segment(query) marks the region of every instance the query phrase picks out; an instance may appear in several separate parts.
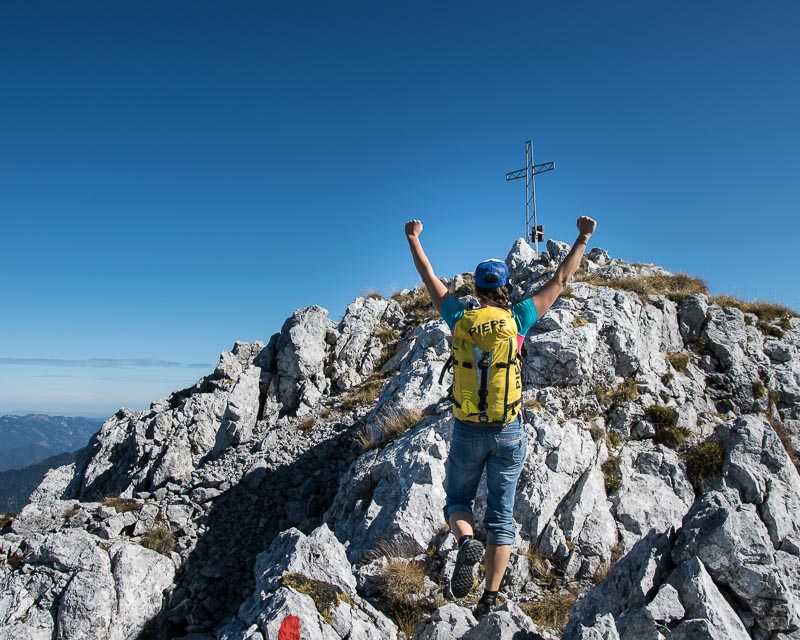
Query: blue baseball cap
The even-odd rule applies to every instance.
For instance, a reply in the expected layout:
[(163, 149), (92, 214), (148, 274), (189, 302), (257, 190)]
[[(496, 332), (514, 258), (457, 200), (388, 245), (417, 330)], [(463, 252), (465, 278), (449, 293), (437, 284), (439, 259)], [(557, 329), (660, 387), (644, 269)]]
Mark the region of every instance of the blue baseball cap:
[(475, 278), (475, 286), (479, 288), (491, 289), (505, 286), (509, 281), (509, 271), (507, 266), (504, 261), (497, 259), (489, 259), (482, 262), (476, 267), (474, 276)]

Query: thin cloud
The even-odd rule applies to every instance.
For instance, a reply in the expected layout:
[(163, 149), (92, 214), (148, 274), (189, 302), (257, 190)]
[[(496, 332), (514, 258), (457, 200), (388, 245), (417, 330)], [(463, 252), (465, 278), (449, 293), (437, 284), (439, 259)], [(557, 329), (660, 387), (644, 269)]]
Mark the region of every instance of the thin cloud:
[(69, 367), (94, 368), (112, 368), (121, 369), (137, 367), (158, 368), (187, 368), (191, 369), (200, 368), (208, 369), (214, 366), (207, 363), (184, 363), (145, 358), (119, 359), (110, 358), (78, 359), (32, 358), (20, 358), (0, 357), (0, 364)]

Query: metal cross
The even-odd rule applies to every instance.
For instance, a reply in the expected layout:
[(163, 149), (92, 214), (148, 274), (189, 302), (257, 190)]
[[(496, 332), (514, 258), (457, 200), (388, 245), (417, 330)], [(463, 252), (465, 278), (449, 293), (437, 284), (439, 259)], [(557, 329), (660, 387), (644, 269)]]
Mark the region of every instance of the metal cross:
[(544, 239), (544, 226), (538, 225), (536, 209), (535, 183), (534, 176), (555, 169), (555, 162), (550, 162), (534, 166), (533, 142), (529, 140), (525, 142), (526, 167), (506, 174), (506, 182), (526, 177), (526, 218), (525, 239), (533, 242), (535, 250), (538, 256), (538, 242)]

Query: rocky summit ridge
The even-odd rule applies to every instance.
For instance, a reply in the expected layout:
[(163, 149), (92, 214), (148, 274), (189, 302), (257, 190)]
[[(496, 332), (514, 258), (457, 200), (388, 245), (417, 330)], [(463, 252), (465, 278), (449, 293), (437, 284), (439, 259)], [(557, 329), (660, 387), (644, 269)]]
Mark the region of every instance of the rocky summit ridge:
[[(800, 320), (786, 309), (709, 296), (698, 281), (649, 265), (628, 264), (596, 248), (586, 256), (579, 277), (526, 338), (525, 393), (529, 449), (514, 508), (518, 534), (502, 605), (478, 623), (469, 611), (473, 602), (449, 600), (444, 586), (454, 563), (455, 543), (444, 527), (442, 483), (452, 417), (438, 378), (449, 353), (447, 326), (434, 315), (422, 290), (402, 292), (387, 300), (375, 294), (354, 300), (339, 323), (318, 305), (296, 311), (267, 343), (237, 343), (198, 384), (155, 402), (144, 412), (122, 409), (105, 423), (74, 463), (49, 472), (20, 514), (0, 520), (0, 640), (184, 638), (188, 640), (441, 639), (800, 639), (800, 478), (796, 469), (800, 432)], [(514, 281), (527, 283), (515, 296), (529, 295), (548, 278), (569, 247), (553, 240), (539, 257), (520, 239), (506, 257)], [(469, 296), (469, 275), (447, 282), (456, 296)]]

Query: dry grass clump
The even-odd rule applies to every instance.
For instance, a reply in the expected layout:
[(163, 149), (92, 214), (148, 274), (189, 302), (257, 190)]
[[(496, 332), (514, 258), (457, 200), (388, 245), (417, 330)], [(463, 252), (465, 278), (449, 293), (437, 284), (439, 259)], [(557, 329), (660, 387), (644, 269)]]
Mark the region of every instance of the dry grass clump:
[(696, 491), (700, 492), (704, 490), (711, 479), (722, 474), (725, 451), (723, 446), (715, 440), (708, 439), (693, 448), (685, 454), (685, 458), (688, 477)]
[(746, 313), (751, 313), (757, 316), (760, 321), (769, 322), (787, 320), (784, 324), (784, 328), (789, 328), (788, 319), (794, 317), (798, 317), (798, 313), (785, 306), (778, 303), (755, 301), (744, 301), (729, 295), (712, 296), (710, 301), (722, 307), (735, 307)]
[(653, 440), (658, 443), (674, 449), (685, 441), (685, 439), (692, 433), (684, 427), (678, 427), (677, 424), (678, 415), (676, 409), (657, 404), (649, 406), (645, 411), (645, 418), (655, 427), (655, 433)]
[(662, 275), (658, 274), (623, 277), (618, 279), (610, 279), (601, 277), (595, 274), (577, 275), (575, 279), (579, 281), (587, 282), (595, 286), (605, 286), (615, 289), (633, 292), (640, 296), (653, 295), (664, 295), (672, 300), (679, 300), (689, 295), (698, 294), (708, 294), (708, 287), (702, 279), (683, 273), (669, 275)]
[(390, 410), (380, 417), (377, 430), (365, 429), (359, 430), (354, 436), (353, 440), (363, 452), (389, 443), (419, 423), (424, 417), (423, 412), (416, 410), (402, 410)]
[(78, 504), (74, 504), (69, 507), (65, 509), (63, 516), (64, 521), (67, 522), (75, 515), (81, 510)]
[(141, 536), (140, 544), (145, 547), (168, 557), (175, 545), (175, 538), (169, 528), (162, 523), (156, 523), (153, 528)]
[(592, 438), (593, 442), (597, 443), (605, 439), (606, 433), (605, 429), (596, 424), (592, 424), (588, 429)]
[(457, 277), (445, 283), (451, 291), (451, 294), (455, 297), (460, 298), (475, 294), (474, 281), (474, 273), (469, 272), (461, 274), (461, 283), (459, 286), (455, 286)]
[(313, 416), (309, 416), (301, 420), (297, 425), (298, 429), (305, 432), (311, 430), (315, 426), (316, 422), (315, 418)]
[(625, 402), (630, 402), (638, 398), (639, 394), (634, 378), (626, 378), (623, 382), (618, 385), (615, 389), (607, 393), (608, 400), (611, 400), (614, 405), (619, 405)]
[(8, 564), (12, 569), (16, 569), (23, 563), (24, 559), (24, 554), (18, 552), (16, 553), (12, 553), (7, 556), (6, 560)]
[(422, 563), (417, 561), (407, 561), (397, 558), (392, 558), (378, 577), (378, 584), (381, 591), (381, 595), (390, 605), (401, 606), (409, 603), (424, 590), (425, 569)]
[(622, 439), (617, 433), (610, 431), (606, 431), (606, 445), (608, 449), (615, 449), (619, 447), (622, 443)]
[(678, 352), (669, 352), (665, 355), (667, 359), (675, 370), (681, 372), (685, 371), (689, 363), (690, 359), (689, 355), (684, 353)]
[(117, 513), (123, 513), (142, 510), (143, 504), (136, 500), (127, 498), (113, 497), (109, 497), (104, 499), (102, 504), (105, 506), (114, 508)]
[(399, 292), (392, 295), (392, 299), (396, 301), (401, 307), (406, 315), (408, 321), (412, 324), (421, 324), (432, 319), (438, 318), (439, 314), (433, 306), (429, 296), (425, 287), (420, 287), (405, 293)]
[(6, 527), (12, 523), (15, 517), (14, 514), (7, 513), (0, 515), (0, 531)]
[(400, 332), (395, 329), (388, 327), (380, 326), (375, 331), (375, 336), (384, 343), (388, 343), (396, 341), (400, 338)]
[(287, 573), (280, 578), (280, 586), (290, 588), (300, 593), (311, 597), (318, 611), (328, 623), (332, 623), (331, 612), (342, 602), (351, 604), (351, 600), (343, 590), (337, 586), (327, 582), (309, 578), (299, 573)]
[(363, 382), (343, 395), (341, 399), (341, 407), (346, 411), (350, 411), (359, 408), (368, 406), (376, 402), (387, 380), (379, 374), (372, 374)]
[(564, 592), (549, 594), (534, 602), (519, 603), (520, 608), (541, 628), (563, 632), (569, 619), (570, 608), (578, 601), (578, 595), (574, 590)]
[(764, 384), (759, 379), (752, 384), (752, 388), (754, 399), (760, 399), (766, 395), (766, 388)]
[(784, 331), (780, 328), (768, 323), (764, 321), (759, 321), (756, 326), (764, 335), (779, 338), (784, 338)]
[(542, 405), (538, 399), (534, 398), (529, 398), (531, 399), (526, 400), (523, 405), (525, 409), (533, 411), (542, 411)]
[(385, 298), (383, 295), (378, 292), (373, 290), (374, 291), (369, 291), (365, 296), (365, 298), (370, 299), (384, 300)]
[(415, 410), (392, 410), (383, 417), (381, 424), (381, 428), (387, 439), (387, 441), (391, 441), (411, 428), (415, 426), (422, 420), (423, 416), (422, 412)]
[(425, 567), (423, 562), (395, 557), (391, 557), (377, 578), (377, 586), (380, 592), (378, 608), (396, 620), (401, 631), (408, 637), (412, 636), (418, 622), (429, 615), (444, 603), (440, 597), (432, 597), (425, 593)]
[(523, 554), (528, 561), (529, 567), (531, 572), (536, 579), (544, 581), (552, 581), (555, 577), (552, 571), (552, 565), (549, 557), (534, 549), (530, 549)]
[(799, 316), (796, 312), (789, 308), (778, 303), (755, 301), (744, 301), (729, 295), (713, 296), (711, 301), (723, 307), (735, 307), (746, 313), (754, 314), (758, 319), (756, 326), (764, 335), (780, 338), (784, 337), (784, 331), (791, 328), (790, 318)]
[(368, 432), (362, 429), (353, 434), (353, 441), (362, 452), (368, 451), (378, 446), (378, 442), (372, 438)]
[(588, 325), (588, 321), (582, 316), (575, 316), (572, 321), (572, 326), (573, 328), (577, 328)]
[(399, 331), (390, 327), (379, 327), (375, 332), (375, 336), (382, 342), (383, 346), (376, 369), (380, 369), (395, 353), (399, 345), (399, 341), (401, 334)]
[(793, 446), (789, 435), (785, 427), (782, 422), (771, 415), (772, 414), (767, 413), (766, 417), (773, 429), (776, 433), (781, 441), (790, 459), (799, 473), (800, 473), (800, 456)]
[(604, 476), (604, 482), (606, 494), (610, 496), (618, 491), (622, 484), (622, 476), (620, 468), (620, 464), (621, 460), (619, 456), (611, 456), (600, 466)]

